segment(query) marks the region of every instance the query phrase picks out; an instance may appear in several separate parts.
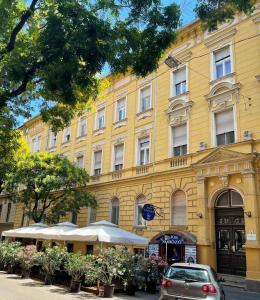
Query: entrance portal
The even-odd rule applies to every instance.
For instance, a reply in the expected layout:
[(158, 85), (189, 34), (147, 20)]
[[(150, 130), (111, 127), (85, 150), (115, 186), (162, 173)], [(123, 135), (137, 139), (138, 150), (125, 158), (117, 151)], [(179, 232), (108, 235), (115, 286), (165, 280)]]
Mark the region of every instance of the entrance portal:
[(217, 269), (218, 273), (223, 273), (242, 276), (245, 276), (246, 272), (245, 243), (245, 233), (243, 204), (243, 200), (240, 194), (235, 191), (230, 189), (223, 192), (219, 195), (216, 201), (215, 208), (216, 239)]

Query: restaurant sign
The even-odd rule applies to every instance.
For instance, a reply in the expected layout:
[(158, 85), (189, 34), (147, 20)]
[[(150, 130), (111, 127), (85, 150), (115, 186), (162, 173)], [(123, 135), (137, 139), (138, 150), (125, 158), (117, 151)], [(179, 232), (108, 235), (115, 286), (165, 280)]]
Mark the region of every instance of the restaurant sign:
[(168, 235), (163, 235), (158, 238), (160, 243), (162, 244), (166, 244), (166, 243), (168, 244), (183, 245), (184, 243), (183, 239), (177, 235), (171, 234), (166, 234)]

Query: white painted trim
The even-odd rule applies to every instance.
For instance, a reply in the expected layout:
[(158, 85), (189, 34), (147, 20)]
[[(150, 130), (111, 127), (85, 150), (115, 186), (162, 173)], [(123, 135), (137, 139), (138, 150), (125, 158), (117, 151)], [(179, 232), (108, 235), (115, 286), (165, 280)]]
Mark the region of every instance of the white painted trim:
[(149, 108), (150, 110), (153, 106), (153, 97), (152, 82), (148, 82), (150, 83), (144, 85), (140, 87), (139, 86), (138, 95), (138, 104), (137, 113), (142, 113), (143, 111), (141, 109), (141, 90), (146, 89), (144, 88), (150, 87), (150, 108)]

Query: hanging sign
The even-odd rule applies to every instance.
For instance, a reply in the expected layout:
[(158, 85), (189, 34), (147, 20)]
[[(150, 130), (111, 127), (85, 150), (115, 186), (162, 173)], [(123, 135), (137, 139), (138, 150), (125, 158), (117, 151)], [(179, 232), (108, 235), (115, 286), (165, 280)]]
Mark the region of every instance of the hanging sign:
[(184, 244), (184, 242), (182, 238), (176, 235), (172, 234), (167, 234), (169, 235), (161, 235), (163, 236), (159, 237), (160, 243), (164, 244), (168, 243), (166, 244), (172, 244), (179, 245)]
[(148, 248), (149, 254), (149, 256), (154, 256), (158, 257), (159, 255), (159, 244), (149, 244)]
[(185, 245), (185, 262), (188, 263), (196, 263), (196, 246), (192, 245)]
[(153, 220), (155, 216), (155, 207), (153, 205), (149, 204), (145, 204), (142, 209), (142, 216), (144, 220), (149, 221)]

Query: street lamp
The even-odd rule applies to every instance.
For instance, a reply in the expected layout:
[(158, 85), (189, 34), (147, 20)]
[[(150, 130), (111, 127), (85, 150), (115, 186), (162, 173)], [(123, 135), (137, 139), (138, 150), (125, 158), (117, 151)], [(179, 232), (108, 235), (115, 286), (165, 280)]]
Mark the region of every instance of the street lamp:
[(175, 58), (171, 55), (170, 55), (165, 59), (164, 63), (170, 68), (174, 68), (178, 67), (181, 63), (178, 59)]

